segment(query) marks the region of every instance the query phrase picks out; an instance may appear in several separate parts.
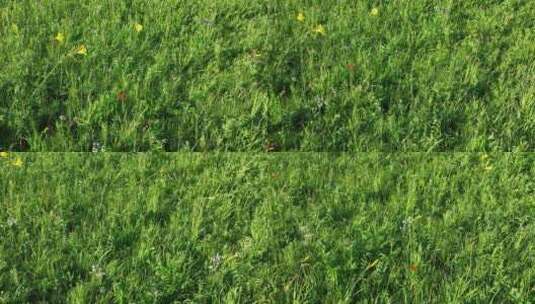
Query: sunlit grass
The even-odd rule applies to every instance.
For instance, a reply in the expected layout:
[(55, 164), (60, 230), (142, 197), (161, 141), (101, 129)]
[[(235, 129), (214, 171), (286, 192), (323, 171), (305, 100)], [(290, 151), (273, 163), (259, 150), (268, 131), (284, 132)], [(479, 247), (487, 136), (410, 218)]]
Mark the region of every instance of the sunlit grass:
[(0, 5), (0, 148), (6, 150), (57, 151), (91, 151), (95, 144), (111, 151), (154, 150), (293, 151), (527, 151), (535, 148), (534, 79), (535, 1), (423, 1), (252, 1), (236, 0), (214, 1), (99, 1), (50, 0), (44, 1), (3, 1)]
[[(282, 154), (270, 156), (243, 154), (95, 154), (12, 154), (0, 158), (0, 292), (1, 303), (170, 303), (174, 302), (220, 303), (530, 303), (535, 294), (535, 227), (534, 223), (535, 159), (533, 155), (485, 154), (370, 154), (343, 155), (319, 154)], [(10, 160), (21, 158), (21, 166), (14, 166)]]

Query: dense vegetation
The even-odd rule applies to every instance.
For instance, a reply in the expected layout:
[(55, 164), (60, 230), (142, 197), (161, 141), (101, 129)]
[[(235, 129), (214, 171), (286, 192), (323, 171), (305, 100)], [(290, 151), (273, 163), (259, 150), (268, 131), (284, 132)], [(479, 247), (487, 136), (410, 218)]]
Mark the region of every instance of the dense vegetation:
[(145, 151), (149, 150), (184, 151), (453, 151), (531, 151), (535, 149), (535, 62), (535, 0), (463, 0), (340, 1), (234, 0), (209, 1), (163, 0), (145, 1), (3, 0), (0, 4), (0, 148), (21, 151)]
[(274, 155), (222, 154), (12, 154), (0, 159), (0, 246), (0, 303), (64, 303), (169, 303), (173, 302), (216, 303), (535, 303), (535, 156), (507, 154), (282, 154)]
[(0, 303), (506, 303), (535, 304), (535, 153), (535, 96), (535, 0), (161, 0), (0, 0)]

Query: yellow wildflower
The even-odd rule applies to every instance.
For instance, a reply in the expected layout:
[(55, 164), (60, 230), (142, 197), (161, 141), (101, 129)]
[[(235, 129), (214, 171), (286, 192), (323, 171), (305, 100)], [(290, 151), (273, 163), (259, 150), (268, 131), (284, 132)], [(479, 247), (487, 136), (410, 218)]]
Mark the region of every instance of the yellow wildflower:
[(323, 25), (318, 25), (317, 27), (313, 29), (313, 32), (319, 34), (324, 35), (326, 34), (326, 30)]
[(379, 9), (376, 7), (375, 7), (371, 10), (370, 15), (373, 16), (378, 16), (379, 14)]
[(60, 44), (64, 43), (65, 39), (65, 37), (63, 33), (59, 32), (58, 32), (54, 38), (55, 41)]
[(296, 18), (299, 22), (304, 22), (305, 20), (305, 15), (301, 12), (299, 13), (298, 14)]
[(22, 159), (19, 157), (16, 158), (10, 163), (14, 166), (18, 167), (22, 167), (23, 163)]
[(9, 156), (8, 152), (2, 151), (0, 153), (0, 158), (7, 158)]
[(82, 55), (84, 56), (87, 55), (88, 51), (85, 45), (81, 44), (83, 45), (78, 46), (74, 51), (75, 54)]
[(134, 30), (139, 33), (139, 32), (143, 31), (143, 25), (142, 25), (139, 23), (135, 23), (134, 26)]
[(258, 50), (254, 49), (253, 49), (250, 54), (251, 59), (258, 59), (262, 57), (262, 52), (261, 54)]

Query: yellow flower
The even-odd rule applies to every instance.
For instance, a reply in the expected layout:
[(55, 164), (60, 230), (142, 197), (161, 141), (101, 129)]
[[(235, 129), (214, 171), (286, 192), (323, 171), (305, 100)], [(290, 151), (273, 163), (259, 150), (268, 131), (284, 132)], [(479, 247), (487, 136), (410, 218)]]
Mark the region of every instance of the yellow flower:
[(379, 9), (375, 7), (371, 10), (370, 15), (373, 16), (378, 16), (379, 14)]
[(0, 158), (7, 158), (9, 155), (9, 153), (4, 151), (1, 151), (0, 154)]
[(304, 22), (305, 20), (305, 16), (304, 14), (300, 12), (300, 14), (299, 12), (296, 18), (299, 22)]
[(143, 30), (143, 25), (142, 25), (139, 23), (135, 23), (134, 26), (134, 30), (139, 33), (140, 32)]
[(259, 59), (263, 54), (258, 51), (259, 50), (253, 49), (250, 54), (250, 57), (253, 59)]
[(313, 29), (313, 32), (318, 34), (325, 35), (326, 33), (326, 31), (323, 25), (318, 25), (317, 27)]
[(83, 45), (78, 46), (74, 51), (75, 54), (82, 55), (84, 56), (87, 55), (88, 51), (85, 45), (81, 44)]
[(61, 44), (64, 43), (65, 39), (65, 37), (63, 33), (59, 32), (58, 32), (54, 38), (55, 41)]
[(16, 158), (10, 163), (14, 166), (18, 167), (22, 167), (23, 163), (22, 159), (19, 157)]

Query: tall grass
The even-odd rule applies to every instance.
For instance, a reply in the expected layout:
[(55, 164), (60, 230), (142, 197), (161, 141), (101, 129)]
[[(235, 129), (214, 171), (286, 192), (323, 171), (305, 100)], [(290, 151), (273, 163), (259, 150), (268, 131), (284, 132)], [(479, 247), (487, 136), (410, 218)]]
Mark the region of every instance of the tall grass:
[[(0, 145), (4, 149), (38, 151), (91, 151), (95, 145), (111, 151), (278, 151), (530, 151), (534, 149), (535, 125), (533, 42), (535, 38), (535, 2), (514, 0), (500, 1), (469, 0), (411, 1), (255, 1), (235, 0), (213, 1), (126, 1), (21, 0), (0, 2)], [(86, 47), (87, 55), (75, 54), (80, 46)], [(320, 25), (325, 29), (324, 34), (315, 31)]]
[[(106, 154), (45, 154), (13, 155), (0, 160), (0, 208), (0, 302), (5, 303), (170, 303), (174, 302), (224, 303), (532, 303), (535, 296), (534, 155), (404, 154), (281, 154), (272, 156), (240, 154)], [(12, 165), (19, 156), (22, 166)]]

